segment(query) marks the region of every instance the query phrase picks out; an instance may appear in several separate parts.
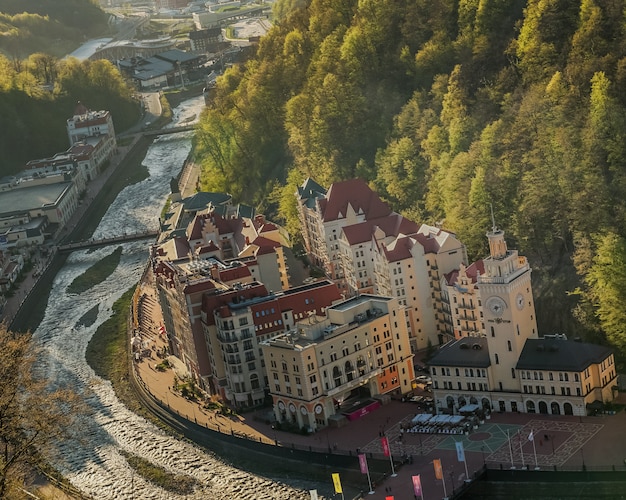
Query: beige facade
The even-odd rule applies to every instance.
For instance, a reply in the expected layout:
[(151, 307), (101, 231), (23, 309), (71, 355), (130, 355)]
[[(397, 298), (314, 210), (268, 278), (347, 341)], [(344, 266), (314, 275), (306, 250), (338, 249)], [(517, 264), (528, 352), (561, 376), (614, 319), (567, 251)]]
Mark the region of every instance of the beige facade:
[(296, 324), (295, 328), (262, 344), (270, 391), (274, 402), (274, 412), (278, 421), (314, 430), (328, 425), (332, 419), (342, 419), (341, 415), (355, 411), (384, 394), (409, 392), (414, 375), (407, 328), (397, 299), (363, 294), (327, 308), (325, 317), (314, 316)]
[(554, 414), (587, 415), (587, 405), (596, 401), (605, 402), (612, 400), (616, 377), (613, 356), (610, 350), (601, 346), (569, 341), (562, 335), (538, 337), (529, 265), (526, 258), (507, 248), (504, 232), (494, 227), (487, 235), (490, 246), (490, 255), (485, 259), (447, 275), (446, 280), (456, 339), (441, 348), (430, 361), (434, 395), (438, 411), (455, 412), (465, 404), (476, 404), (486, 410)]

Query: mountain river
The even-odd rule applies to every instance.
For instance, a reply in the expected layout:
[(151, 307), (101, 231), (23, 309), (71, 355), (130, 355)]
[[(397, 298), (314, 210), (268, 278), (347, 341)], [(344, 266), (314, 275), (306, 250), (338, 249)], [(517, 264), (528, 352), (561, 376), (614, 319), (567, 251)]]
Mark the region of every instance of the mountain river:
[[(33, 335), (45, 350), (40, 366), (53, 383), (70, 384), (84, 396), (90, 410), (76, 432), (80, 440), (63, 443), (58, 457), (54, 457), (55, 467), (88, 497), (103, 499), (175, 499), (184, 497), (164, 490), (145, 480), (131, 469), (120, 451), (129, 452), (177, 474), (186, 474), (196, 479), (201, 486), (184, 498), (236, 500), (289, 499), (309, 499), (308, 489), (319, 485), (265, 478), (229, 466), (216, 457), (186, 442), (180, 441), (166, 434), (151, 423), (131, 412), (117, 399), (109, 382), (96, 376), (85, 360), (85, 351), (89, 340), (98, 327), (111, 316), (112, 305), (123, 293), (137, 283), (145, 266), (148, 254), (145, 241), (124, 244), (120, 265), (108, 279), (79, 296), (67, 293), (67, 286), (93, 264), (112, 252), (118, 245), (91, 251), (73, 252), (54, 280), (44, 319)], [(170, 179), (178, 174), (191, 148), (191, 132), (161, 136), (150, 147), (144, 161), (149, 171), (149, 178), (125, 188), (110, 207), (94, 234), (94, 238), (110, 237), (129, 232), (137, 232), (156, 229), (160, 212), (169, 193)], [(184, 102), (174, 110), (174, 124), (188, 121), (199, 115), (204, 104), (202, 96)], [(97, 305), (97, 317), (93, 324), (85, 325), (80, 319)]]

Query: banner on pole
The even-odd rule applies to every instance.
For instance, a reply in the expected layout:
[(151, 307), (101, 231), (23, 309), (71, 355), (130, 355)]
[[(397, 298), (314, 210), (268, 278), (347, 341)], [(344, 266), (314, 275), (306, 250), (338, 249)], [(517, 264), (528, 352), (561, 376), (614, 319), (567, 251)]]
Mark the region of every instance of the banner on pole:
[(388, 438), (385, 436), (384, 435), (381, 439), (381, 443), (383, 451), (383, 453), (385, 457), (389, 457), (390, 456), (390, 452)]
[(534, 434), (532, 430), (531, 431), (528, 437), (529, 442), (534, 440)]
[(312, 489), (314, 490), (309, 490), (310, 496), (310, 500), (318, 500), (318, 493), (316, 489)]
[(436, 479), (442, 480), (443, 478), (443, 474), (441, 460), (439, 459), (434, 459), (433, 462), (435, 474)]
[(332, 478), (334, 486), (335, 492), (336, 493), (343, 493), (339, 473), (332, 473)]
[(459, 462), (465, 462), (465, 458), (463, 442), (461, 441), (457, 441), (459, 442), (455, 442), (456, 450), (457, 454), (457, 458)]
[(386, 495), (385, 500), (394, 500), (394, 496), (387, 496)]
[(421, 498), (423, 496), (422, 493), (421, 479), (420, 475), (415, 475), (411, 477), (413, 478), (412, 479), (414, 490), (414, 495)]
[(362, 474), (368, 474), (368, 466), (366, 456), (364, 453), (358, 455), (360, 470)]

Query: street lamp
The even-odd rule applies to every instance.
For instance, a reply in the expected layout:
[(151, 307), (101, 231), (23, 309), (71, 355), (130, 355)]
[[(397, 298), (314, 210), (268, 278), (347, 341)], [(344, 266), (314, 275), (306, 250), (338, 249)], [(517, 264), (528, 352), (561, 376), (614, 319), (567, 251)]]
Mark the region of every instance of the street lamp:
[(483, 461), (483, 466), (487, 465), (486, 464), (485, 459), (485, 451), (484, 446), (485, 445), (481, 446), (481, 449)]

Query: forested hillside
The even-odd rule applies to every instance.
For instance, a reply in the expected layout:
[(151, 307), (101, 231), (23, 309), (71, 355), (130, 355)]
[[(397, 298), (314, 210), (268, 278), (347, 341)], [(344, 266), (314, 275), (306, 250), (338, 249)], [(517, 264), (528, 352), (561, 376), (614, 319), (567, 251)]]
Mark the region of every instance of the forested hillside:
[(80, 45), (85, 39), (99, 36), (108, 30), (107, 22), (108, 16), (91, 0), (0, 0), (0, 52), (12, 59), (24, 59), (35, 52), (42, 52), (59, 57), (64, 56)]
[(541, 333), (560, 332), (610, 341), (622, 350), (626, 347), (626, 109), (626, 48), (624, 0), (277, 0), (275, 10), (281, 20), (261, 42), (256, 57), (242, 66), (232, 68), (220, 79), (212, 108), (205, 115), (196, 138), (198, 156), (203, 160), (202, 188), (231, 192), (235, 197), (267, 208), (274, 201), (295, 236), (294, 187), (309, 175), (325, 186), (335, 180), (358, 176), (366, 178), (397, 210), (419, 221), (439, 223), (458, 234), (473, 258), (485, 255), (485, 232), (490, 225), (488, 204), (493, 204), (497, 224), (507, 231), (509, 244), (531, 258)]
[(34, 54), (24, 61), (11, 61), (0, 55), (0, 177), (23, 169), (25, 162), (32, 159), (47, 157), (70, 148), (66, 128), (66, 120), (72, 116), (76, 103), (80, 100), (92, 110), (105, 109), (111, 111), (117, 133), (121, 132), (136, 122), (139, 116), (139, 105), (132, 97), (133, 91), (123, 79), (115, 66), (104, 60), (80, 62), (74, 59), (60, 61), (46, 54)]

